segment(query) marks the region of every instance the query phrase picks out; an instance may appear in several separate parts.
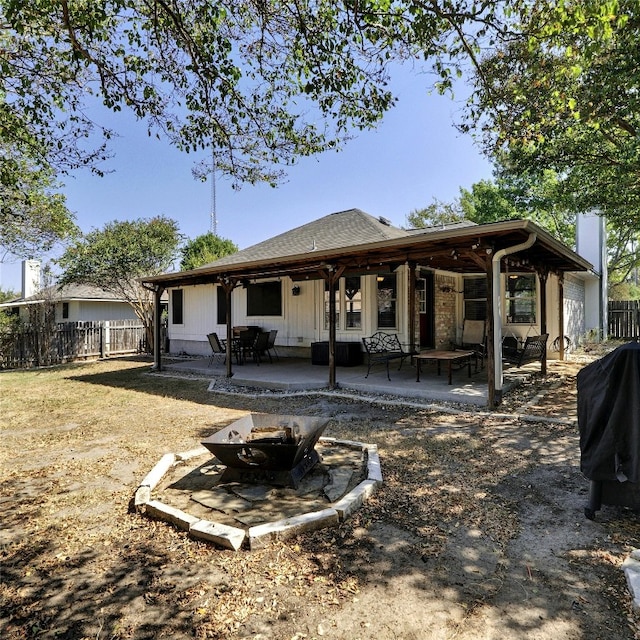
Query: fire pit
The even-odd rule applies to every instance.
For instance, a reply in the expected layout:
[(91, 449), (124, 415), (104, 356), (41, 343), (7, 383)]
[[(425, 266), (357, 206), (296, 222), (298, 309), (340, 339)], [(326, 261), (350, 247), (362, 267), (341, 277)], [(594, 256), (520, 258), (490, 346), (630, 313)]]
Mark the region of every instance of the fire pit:
[(226, 468), (221, 478), (220, 482), (235, 482), (264, 483), (297, 488), (303, 476), (316, 465), (320, 458), (314, 447), (328, 423), (328, 419), (315, 417), (262, 414), (250, 414), (206, 438), (202, 443)]

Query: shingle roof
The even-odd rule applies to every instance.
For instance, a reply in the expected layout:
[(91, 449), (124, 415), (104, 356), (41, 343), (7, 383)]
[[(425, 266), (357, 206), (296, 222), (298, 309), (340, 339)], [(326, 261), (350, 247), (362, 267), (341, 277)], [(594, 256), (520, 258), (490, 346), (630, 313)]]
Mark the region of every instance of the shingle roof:
[(334, 213), (288, 231), (218, 260), (203, 267), (231, 265), (260, 260), (265, 260), (308, 253), (382, 241), (408, 236), (409, 232), (391, 225), (389, 221), (383, 218), (376, 218), (358, 209), (352, 209)]
[(49, 287), (31, 296), (24, 298), (21, 297), (7, 302), (5, 304), (18, 305), (23, 303), (38, 302), (42, 300), (46, 297), (64, 301), (69, 300), (93, 300), (125, 302), (124, 299), (112, 293), (95, 286), (80, 284), (70, 284), (59, 288), (55, 286)]

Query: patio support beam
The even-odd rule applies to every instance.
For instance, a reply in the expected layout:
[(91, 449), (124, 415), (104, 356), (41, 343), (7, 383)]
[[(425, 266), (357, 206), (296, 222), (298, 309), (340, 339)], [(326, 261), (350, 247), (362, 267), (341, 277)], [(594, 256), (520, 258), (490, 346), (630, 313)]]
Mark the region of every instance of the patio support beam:
[(408, 330), (410, 353), (413, 353), (417, 350), (415, 349), (416, 321), (416, 263), (411, 260), (408, 264), (409, 273), (408, 302)]
[[(538, 276), (540, 281), (540, 333), (545, 334), (548, 332), (547, 327), (547, 289), (548, 271), (542, 267), (538, 272)], [(547, 350), (545, 349), (541, 361), (541, 371), (542, 375), (546, 375), (547, 371)]]
[(233, 376), (232, 365), (233, 341), (232, 314), (232, 298), (231, 294), (237, 283), (229, 278), (220, 278), (220, 285), (225, 293), (226, 301), (226, 333), (227, 337), (226, 342), (226, 377), (229, 378)]
[(501, 398), (496, 398), (495, 371), (495, 362), (496, 358), (500, 357), (500, 353), (496, 354), (495, 347), (494, 335), (496, 331), (495, 324), (495, 319), (493, 311), (494, 307), (493, 303), (494, 295), (493, 289), (494, 285), (493, 271), (494, 265), (490, 255), (488, 255), (485, 263), (487, 295), (486, 302), (486, 311), (487, 325), (486, 329), (487, 369), (487, 405), (490, 409), (500, 404)]
[(336, 343), (336, 303), (335, 296), (336, 286), (346, 267), (340, 267), (337, 269), (332, 265), (328, 265), (326, 270), (323, 274), (323, 277), (326, 281), (328, 285), (329, 301), (329, 343), (328, 347), (329, 355), (329, 388), (332, 390), (336, 388), (335, 341)]
[(503, 257), (528, 249), (535, 244), (537, 237), (536, 232), (531, 232), (527, 240), (519, 244), (501, 249), (493, 254), (492, 261), (492, 278), (493, 282), (492, 291), (492, 316), (494, 327), (493, 335), (494, 365), (494, 389), (492, 394), (490, 388), (488, 396), (493, 399), (494, 403), (489, 405), (491, 407), (496, 406), (501, 403), (502, 399), (503, 374), (502, 363), (502, 320), (501, 297), (501, 261)]
[(161, 308), (161, 297), (165, 287), (159, 286), (154, 286), (154, 316), (153, 320), (154, 336), (154, 343), (153, 347), (154, 359), (154, 364), (153, 369), (156, 371), (162, 371), (161, 340), (161, 317), (162, 313)]
[(564, 362), (564, 288), (564, 273), (558, 273), (558, 312), (559, 334), (559, 359)]

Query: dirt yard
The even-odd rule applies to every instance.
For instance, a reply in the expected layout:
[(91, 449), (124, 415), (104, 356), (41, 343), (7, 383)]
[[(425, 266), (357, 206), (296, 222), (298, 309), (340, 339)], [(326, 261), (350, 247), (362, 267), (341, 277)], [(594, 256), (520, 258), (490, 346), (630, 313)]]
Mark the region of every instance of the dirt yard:
[[(158, 638), (310, 640), (316, 638), (393, 640), (639, 640), (640, 619), (633, 611), (621, 564), (633, 548), (640, 548), (640, 520), (631, 510), (603, 505), (594, 522), (584, 518), (588, 484), (579, 471), (579, 451), (575, 412), (575, 364), (553, 365), (546, 380), (538, 379), (507, 396), (498, 416), (479, 411), (430, 410), (313, 395), (254, 399), (209, 393), (206, 380), (149, 376), (149, 361), (120, 360), (35, 371), (0, 373), (2, 547), (0, 637), (90, 639)], [(346, 523), (253, 551), (232, 552), (194, 541), (168, 524), (153, 522), (130, 509), (134, 489), (163, 453), (194, 449), (203, 438), (249, 411), (331, 416), (325, 435), (378, 444), (385, 483), (378, 493)]]

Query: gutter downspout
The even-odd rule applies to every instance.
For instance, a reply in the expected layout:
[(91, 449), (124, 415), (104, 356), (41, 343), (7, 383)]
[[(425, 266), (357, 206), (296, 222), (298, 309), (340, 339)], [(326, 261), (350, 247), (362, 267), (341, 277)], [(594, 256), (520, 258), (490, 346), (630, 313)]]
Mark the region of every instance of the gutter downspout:
[(505, 256), (525, 250), (531, 247), (535, 242), (537, 238), (537, 233), (530, 232), (528, 239), (523, 243), (502, 249), (496, 252), (492, 258), (493, 268), (493, 298), (492, 302), (493, 310), (493, 321), (494, 325), (493, 338), (495, 385), (495, 400), (496, 404), (500, 403), (502, 399), (503, 373), (502, 362), (502, 351), (501, 347), (502, 339), (502, 322), (500, 298), (501, 298), (501, 276), (500, 261)]

